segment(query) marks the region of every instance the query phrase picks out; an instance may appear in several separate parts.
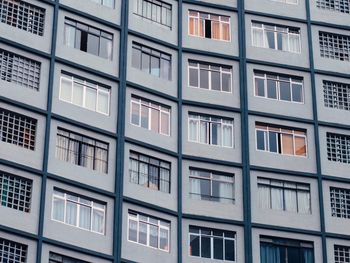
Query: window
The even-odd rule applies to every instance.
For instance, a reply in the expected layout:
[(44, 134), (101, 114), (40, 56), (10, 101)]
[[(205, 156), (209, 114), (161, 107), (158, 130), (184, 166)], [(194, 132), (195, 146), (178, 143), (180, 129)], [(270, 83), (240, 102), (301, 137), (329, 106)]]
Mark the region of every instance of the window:
[(60, 81), (60, 92), (59, 96), (60, 100), (97, 112), (102, 114), (109, 115), (110, 99), (110, 87), (105, 86), (96, 82), (66, 74), (62, 73)]
[(324, 80), (323, 81), (324, 101), (324, 105), (327, 107), (337, 109), (350, 111), (350, 84), (341, 83), (332, 81)]
[(311, 214), (311, 208), (310, 185), (308, 184), (288, 181), (271, 179), (265, 178), (258, 178), (258, 199), (260, 208), (265, 209), (271, 209), (292, 212), (304, 214)]
[(350, 190), (348, 189), (344, 189), (332, 187), (330, 187), (330, 195), (331, 209), (331, 213), (333, 217), (343, 218), (350, 219)]
[(86, 230), (100, 234), (105, 234), (106, 205), (102, 202), (93, 200), (79, 195), (63, 191), (64, 190), (54, 189), (53, 195), (52, 206), (52, 212), (51, 219), (63, 223)]
[(66, 46), (81, 50), (90, 54), (98, 56), (107, 59), (112, 60), (112, 56), (113, 36), (112, 34), (94, 27), (85, 24), (66, 18), (65, 17), (64, 37)]
[(300, 32), (300, 28), (289, 27), (281, 25), (266, 24), (259, 22), (252, 22), (252, 45), (256, 47), (260, 47), (284, 51), (295, 53), (301, 53)]
[(69, 257), (59, 254), (51, 252), (49, 254), (49, 263), (88, 263), (88, 262), (73, 258)]
[(303, 84), (303, 78), (273, 73), (269, 73), (261, 71), (254, 71), (254, 74), (255, 96), (260, 97), (277, 100), (298, 103), (304, 103)]
[(27, 179), (22, 177), (16, 176), (0, 171), (0, 198), (1, 206), (3, 206), (17, 210), (29, 213), (31, 206), (32, 184), (32, 180)]
[(0, 49), (0, 80), (10, 82), (18, 85), (24, 87), (38, 91), (40, 82), (40, 75), (41, 63), (27, 58), (13, 53), (2, 49)]
[(232, 92), (232, 66), (227, 66), (209, 63), (204, 62), (192, 61), (191, 60), (188, 62), (189, 80), (189, 86), (195, 88), (199, 88), (209, 90), (225, 92)]
[(334, 245), (334, 263), (343, 263), (350, 262), (350, 247), (346, 246), (336, 245)]
[(56, 158), (63, 161), (77, 165), (89, 168), (91, 170), (95, 170), (102, 173), (108, 173), (108, 153), (109, 147), (108, 143), (96, 140), (92, 138), (69, 131), (58, 127), (57, 131), (56, 150)]
[(349, 0), (317, 0), (316, 3), (318, 8), (332, 11), (349, 14), (350, 12), (350, 4)]
[(128, 215), (128, 241), (134, 242), (142, 245), (161, 250), (166, 252), (170, 252), (170, 222), (150, 216), (129, 210)]
[(261, 123), (256, 123), (256, 134), (257, 150), (286, 155), (301, 156), (306, 156), (307, 154), (306, 130), (298, 129), (294, 128), (284, 127), (274, 125)]
[(152, 21), (158, 24), (163, 25), (170, 28), (172, 27), (172, 6), (169, 4), (165, 2), (157, 0), (136, 0), (135, 8), (134, 13), (135, 14)]
[(13, 0), (0, 0), (0, 21), (6, 24), (20, 29), (36, 35), (43, 36), (44, 32), (45, 13), (45, 9), (29, 3), (23, 1)]
[(212, 259), (230, 261), (235, 262), (235, 249), (236, 233), (232, 231), (193, 226), (189, 225), (189, 255), (195, 257), (207, 258)]
[(169, 162), (156, 158), (132, 151), (130, 151), (129, 166), (130, 182), (137, 184), (166, 193), (170, 193), (170, 172), (171, 166), (170, 162)]
[(321, 32), (320, 30), (319, 35), (320, 53), (321, 57), (328, 58), (336, 60), (345, 61), (350, 61), (350, 36), (343, 35), (326, 32)]
[(167, 53), (160, 51), (138, 43), (134, 42), (132, 44), (132, 67), (143, 71), (151, 75), (167, 80), (171, 80), (171, 55)]
[(159, 104), (156, 102), (150, 101), (136, 96), (132, 96), (131, 101), (131, 124), (150, 130), (160, 134), (170, 136), (170, 107), (163, 105)]
[(96, 3), (110, 8), (114, 8), (114, 0), (89, 0)]
[(350, 137), (349, 135), (345, 135), (332, 133), (327, 132), (326, 137), (327, 135), (327, 152), (328, 160), (330, 161), (343, 163), (348, 164), (350, 164)]
[(189, 11), (188, 15), (189, 21), (189, 35), (198, 37), (218, 40), (225, 41), (231, 41), (230, 24), (230, 17), (221, 15), (204, 13), (196, 11)]
[(274, 237), (260, 236), (260, 251), (261, 263), (269, 263), (273, 262), (286, 263), (314, 263), (313, 243), (309, 242), (289, 239), (279, 238)]
[(203, 200), (215, 201), (225, 203), (234, 203), (234, 176), (231, 174), (229, 174), (213, 171), (204, 170), (199, 168), (190, 168), (189, 183), (190, 198), (194, 199)]
[(35, 138), (36, 132), (37, 120), (34, 119), (21, 114), (4, 109), (0, 108), (0, 137), (2, 142), (13, 144), (33, 151), (35, 150)]
[(24, 263), (28, 261), (26, 261), (27, 255), (27, 245), (26, 245), (12, 241), (2, 238), (0, 238), (0, 262), (19, 263)]
[(199, 143), (219, 146), (233, 148), (233, 120), (224, 118), (205, 115), (203, 115), (196, 113), (189, 113), (189, 130), (188, 134), (189, 141)]

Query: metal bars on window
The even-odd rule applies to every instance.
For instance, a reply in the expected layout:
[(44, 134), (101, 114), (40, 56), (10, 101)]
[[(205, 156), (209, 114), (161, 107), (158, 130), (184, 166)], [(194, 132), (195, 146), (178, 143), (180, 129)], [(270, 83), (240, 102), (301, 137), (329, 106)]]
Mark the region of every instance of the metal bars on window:
[(103, 173), (108, 173), (108, 153), (109, 147), (108, 143), (98, 141), (89, 137), (85, 136), (60, 128), (59, 127), (57, 132), (56, 149), (56, 158), (60, 160), (91, 169)]
[(344, 189), (340, 188), (330, 187), (330, 195), (331, 211), (331, 215), (334, 217), (350, 219), (350, 190), (348, 189)]
[(35, 61), (31, 59), (24, 57), (2, 49), (0, 49), (0, 79), (4, 81), (10, 82), (27, 88), (33, 89), (38, 91), (40, 82), (40, 72), (41, 66), (40, 62)]
[(316, 3), (317, 7), (322, 9), (329, 10), (342, 13), (350, 14), (350, 1), (348, 0), (316, 0)]
[(334, 245), (334, 263), (345, 263), (350, 262), (350, 247), (346, 246), (336, 245)]
[(27, 260), (27, 249), (28, 249), (27, 245), (26, 245), (16, 242), (2, 238), (0, 238), (0, 262), (17, 263), (25, 263)]
[(350, 36), (337, 34), (328, 32), (325, 32), (319, 31), (319, 37), (320, 53), (321, 57), (337, 60), (350, 62)]
[(166, 193), (170, 193), (170, 172), (171, 166), (170, 162), (169, 162), (156, 158), (132, 151), (130, 151), (129, 166), (130, 182), (137, 184)]
[(0, 21), (13, 27), (15, 27), (31, 33), (36, 35), (43, 36), (44, 32), (45, 14), (45, 9), (32, 4), (30, 4), (24, 1), (8, 0), (0, 0)]
[(32, 186), (32, 180), (27, 179), (22, 177), (11, 175), (4, 172), (0, 171), (0, 202), (1, 206), (3, 206), (17, 210), (29, 213), (31, 208)]
[(5, 109), (0, 108), (0, 137), (1, 141), (12, 144), (31, 150), (35, 151), (35, 140), (36, 132), (37, 120)]
[(134, 14), (135, 14), (152, 21), (170, 28), (172, 27), (172, 6), (169, 4), (162, 1), (156, 0), (136, 0)]
[(345, 135), (327, 132), (326, 137), (327, 135), (327, 153), (328, 159), (329, 161), (345, 163), (346, 164), (350, 164), (350, 135)]
[(88, 263), (90, 262), (83, 261), (79, 259), (74, 258), (66, 256), (52, 252), (50, 252), (49, 255), (49, 263)]
[(333, 81), (323, 80), (324, 101), (324, 105), (327, 107), (337, 109), (350, 111), (350, 84), (335, 82)]

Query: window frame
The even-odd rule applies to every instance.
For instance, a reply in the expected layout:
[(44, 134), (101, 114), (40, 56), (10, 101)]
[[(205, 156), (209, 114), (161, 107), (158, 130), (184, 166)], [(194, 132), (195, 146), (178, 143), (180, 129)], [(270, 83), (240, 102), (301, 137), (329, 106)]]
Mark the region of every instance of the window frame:
[[(309, 150), (307, 136), (307, 130), (300, 129), (291, 127), (282, 126), (271, 124), (256, 122), (255, 125), (255, 150), (261, 152), (268, 152), (268, 153), (280, 155), (294, 157), (299, 157), (308, 158), (309, 155), (308, 150)], [(293, 153), (295, 154), (289, 154), (283, 153), (283, 143), (281, 139), (280, 138), (283, 134), (290, 135), (292, 135), (293, 145)], [(305, 144), (305, 155), (297, 155), (296, 152), (295, 141), (295, 137), (304, 138)], [(274, 129), (271, 131), (277, 134), (276, 141), (277, 152), (273, 152), (268, 149), (270, 149), (269, 144), (269, 138), (268, 134), (270, 129)], [(260, 131), (264, 132), (264, 150), (258, 149), (258, 131)], [(305, 134), (306, 135), (297, 134), (296, 136), (295, 132), (304, 132)], [(266, 126), (266, 130), (258, 127), (257, 129), (257, 126)], [(293, 132), (284, 132), (281, 130), (288, 130)], [(281, 152), (278, 152), (280, 148)]]
[[(233, 67), (231, 66), (222, 65), (214, 63), (198, 61), (199, 60), (193, 60), (189, 59), (187, 64), (188, 86), (188, 87), (203, 90), (226, 93), (231, 94), (233, 93)], [(208, 89), (202, 88), (200, 84), (201, 83), (200, 79), (201, 65), (208, 65), (209, 68), (204, 70), (209, 71), (208, 76)], [(220, 76), (220, 90), (212, 89), (212, 81), (211, 83), (212, 76), (212, 72), (219, 72)], [(197, 73), (198, 81), (198, 86), (192, 86), (190, 83), (190, 69), (194, 69), (198, 71)], [(227, 91), (223, 90), (223, 81), (222, 83), (223, 74), (226, 74), (230, 76), (230, 82), (229, 90), (231, 91)], [(213, 70), (212, 67), (219, 67), (219, 70)], [(196, 63), (197, 67), (189, 65), (192, 63)], [(227, 70), (229, 71), (224, 71), (223, 68), (229, 69)]]
[[(298, 77), (290, 75), (281, 74), (273, 72), (267, 72), (259, 70), (254, 70), (253, 73), (253, 80), (254, 96), (257, 97), (266, 99), (274, 101), (279, 101), (288, 103), (301, 104), (305, 104), (305, 93), (304, 86), (305, 88), (304, 82), (302, 77)], [(289, 78), (289, 84), (290, 96), (291, 100), (282, 100), (281, 97), (281, 82), (282, 82), (287, 83), (288, 82), (283, 80), (281, 81), (280, 78)], [(276, 99), (268, 97), (268, 86), (267, 82), (269, 78), (276, 81), (276, 91), (277, 97)], [(293, 84), (296, 84), (301, 85), (302, 90), (301, 94), (302, 96), (302, 100), (301, 102), (293, 100)], [(264, 96), (260, 96), (257, 94), (256, 79), (260, 79), (264, 80)], [(268, 77), (268, 75), (277, 77), (273, 79)], [(264, 77), (256, 75), (259, 74), (264, 74)], [(294, 81), (298, 79), (300, 80), (300, 82)]]
[[(15, 241), (6, 238), (0, 237), (0, 247), (4, 248), (4, 244), (8, 243), (8, 248), (10, 248), (8, 251), (0, 250), (0, 260), (6, 259), (7, 261), (4, 262), (19, 263), (26, 263), (28, 258), (28, 245)], [(13, 257), (11, 254), (15, 254), (16, 261)], [(19, 257), (20, 260), (17, 260), (17, 257)], [(18, 253), (15, 253), (19, 251), (19, 256)]]
[[(330, 201), (330, 210), (331, 216), (332, 218), (345, 219), (350, 219), (350, 189), (343, 188), (339, 187), (331, 186), (329, 187)], [(332, 195), (336, 195), (337, 193), (340, 197), (338, 198), (335, 196), (332, 197)]]
[[(57, 222), (61, 223), (68, 226), (76, 228), (93, 233), (105, 236), (106, 235), (107, 219), (106, 214), (107, 216), (107, 203), (102, 201), (98, 201), (92, 198), (68, 191), (55, 187), (54, 187), (52, 192), (51, 209), (51, 220)], [(79, 226), (80, 212), (81, 206), (87, 207), (91, 209), (90, 214), (90, 230)], [(66, 223), (66, 218), (67, 210), (66, 212), (67, 204), (69, 201), (77, 205), (77, 209), (76, 220), (75, 225), (70, 224)], [(94, 210), (99, 210), (97, 211), (103, 212), (103, 232), (98, 232), (93, 230), (93, 214)], [(64, 208), (63, 221), (58, 220), (54, 218), (54, 204), (55, 198), (64, 201)], [(67, 199), (67, 195), (77, 197), (78, 201), (69, 200)], [(90, 202), (90, 206), (79, 202), (82, 198), (83, 199)], [(94, 206), (95, 203), (101, 206), (104, 206), (104, 209)], [(58, 192), (64, 195), (64, 197), (54, 193)]]
[[(171, 4), (160, 0), (141, 0), (137, 0), (135, 6), (135, 10), (134, 8), (133, 14), (153, 22), (159, 25), (163, 26), (172, 30), (172, 26), (173, 20), (172, 16), (173, 14), (173, 9)], [(153, 5), (160, 6), (160, 21), (162, 22), (159, 22), (153, 19), (153, 12), (154, 10)], [(151, 5), (151, 18), (144, 16), (144, 6), (145, 6), (144, 2), (146, 2)], [(163, 17), (163, 8), (166, 10), (165, 13), (166, 22), (168, 22), (168, 17), (167, 15), (170, 10), (170, 26), (166, 23), (162, 23)], [(142, 7), (141, 13), (138, 13), (138, 9), (139, 5), (143, 6)], [(142, 1), (141, 4), (138, 1)]]
[[(128, 210), (127, 227), (127, 241), (136, 244), (156, 250), (158, 250), (169, 253), (171, 252), (171, 222), (167, 220), (166, 220), (143, 213), (132, 210)], [(150, 245), (150, 225), (155, 226), (158, 228), (157, 236), (158, 235), (157, 241), (158, 247), (156, 248)], [(140, 231), (139, 230), (139, 226), (140, 222), (142, 222), (147, 225), (146, 236), (147, 234), (146, 244), (140, 243), (139, 244), (139, 235)], [(167, 243), (168, 245), (168, 249), (161, 249), (160, 246), (160, 240), (161, 236), (160, 233), (161, 229), (167, 231), (168, 235)], [(137, 235), (137, 239), (138, 241), (134, 241), (130, 239), (130, 220), (137, 222), (137, 229), (136, 231)], [(140, 220), (140, 216), (147, 217), (147, 222), (143, 220)], [(150, 223), (150, 220), (157, 220), (157, 225), (153, 223)], [(168, 227), (167, 228), (164, 224), (163, 226), (162, 223), (168, 225)], [(131, 214), (135, 216), (133, 216), (129, 215)]]
[[(86, 109), (90, 111), (95, 112), (102, 114), (106, 116), (110, 116), (111, 95), (111, 91), (112, 91), (111, 87), (104, 85), (94, 81), (92, 81), (86, 78), (79, 77), (65, 72), (61, 72), (60, 81), (59, 96), (59, 100), (66, 102), (79, 107), (82, 108)], [(92, 89), (97, 92), (96, 93), (96, 101), (95, 110), (89, 109), (91, 108), (86, 107), (86, 95), (87, 89)], [(79, 105), (73, 102), (74, 94), (74, 84), (76, 83), (83, 86), (83, 100), (82, 98), (83, 105)], [(62, 84), (63, 80), (65, 80), (71, 82), (71, 91), (70, 98), (71, 96), (71, 101), (65, 100), (65, 99), (61, 97), (62, 89)], [(101, 111), (99, 111), (99, 95), (100, 93), (107, 94), (108, 101), (107, 104), (107, 113), (105, 113)]]
[[(348, 165), (350, 164), (350, 135), (348, 134), (342, 134), (335, 132), (326, 132), (326, 139), (327, 159), (328, 161)], [(340, 151), (338, 150), (341, 149)]]

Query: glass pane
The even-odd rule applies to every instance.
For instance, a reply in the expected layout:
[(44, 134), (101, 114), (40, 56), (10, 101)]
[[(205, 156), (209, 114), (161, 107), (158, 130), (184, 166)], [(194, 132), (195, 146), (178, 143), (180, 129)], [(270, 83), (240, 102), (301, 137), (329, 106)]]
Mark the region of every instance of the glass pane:
[(257, 149), (260, 150), (266, 150), (265, 147), (265, 132), (260, 130), (258, 130), (256, 131), (257, 137)]
[(281, 81), (280, 84), (280, 99), (283, 100), (287, 101), (291, 101), (291, 96), (290, 83), (288, 82)]
[(271, 189), (271, 195), (272, 209), (279, 210), (283, 210), (283, 190), (281, 188), (277, 188), (273, 187)]
[(170, 118), (169, 114), (167, 114), (163, 112), (161, 112), (161, 133), (166, 135), (170, 135)]
[(64, 220), (64, 219), (65, 201), (63, 199), (59, 199), (54, 197), (53, 204), (53, 208), (52, 217), (55, 221), (56, 220), (63, 222)]
[(268, 98), (277, 99), (277, 95), (276, 86), (277, 82), (274, 80), (268, 79), (267, 82), (267, 96)]
[(211, 128), (211, 144), (214, 145), (221, 145), (221, 135), (222, 137), (221, 130), (221, 124), (212, 123)]
[(73, 104), (75, 104), (82, 107), (83, 105), (83, 100), (84, 86), (82, 84), (74, 83), (73, 86)]
[(220, 91), (221, 89), (220, 76), (220, 72), (216, 71), (212, 71), (211, 74), (211, 89), (214, 90)]
[(160, 114), (159, 110), (153, 109), (151, 107), (151, 130), (153, 130), (155, 132), (159, 133), (160, 118)]
[(148, 129), (149, 125), (149, 108), (143, 105), (141, 105), (141, 127)]
[(133, 47), (132, 50), (132, 67), (139, 69), (141, 69), (141, 50), (137, 49)]
[(148, 73), (150, 72), (150, 55), (143, 53), (142, 54), (142, 70)]
[(169, 231), (165, 229), (161, 228), (160, 231), (160, 241), (159, 248), (164, 250), (169, 251)]
[(269, 140), (269, 151), (271, 152), (275, 152), (275, 153), (279, 152), (278, 149), (278, 144), (277, 139), (278, 133), (273, 132), (269, 132), (268, 134)]
[(130, 104), (132, 105), (132, 110), (131, 108), (132, 113), (131, 118), (131, 123), (137, 125), (141, 124), (140, 123), (140, 105), (135, 103)]
[(74, 48), (75, 46), (75, 28), (69, 25), (65, 25), (65, 46), (66, 44), (69, 48), (70, 47)]
[(231, 74), (222, 73), (222, 90), (227, 92), (231, 92)]
[(293, 101), (298, 102), (303, 102), (302, 85), (300, 84), (292, 84), (292, 97)]
[(201, 257), (206, 258), (211, 258), (211, 239), (209, 237), (201, 236)]
[(200, 244), (199, 246), (200, 242), (199, 237), (200, 236), (190, 235), (190, 249), (189, 254), (192, 256), (200, 256), (200, 250), (199, 252)]
[(158, 227), (153, 225), (150, 225), (150, 229), (149, 244), (151, 247), (158, 248)]
[(294, 155), (293, 135), (289, 134), (282, 134), (282, 154)]
[(234, 261), (235, 259), (235, 241), (233, 240), (226, 240), (225, 243), (225, 260), (230, 261)]
[(139, 223), (139, 243), (146, 245), (147, 245), (147, 224), (140, 222)]
[(137, 221), (131, 220), (129, 220), (129, 240), (132, 241), (137, 242), (137, 223), (138, 225)]
[(90, 230), (91, 220), (91, 208), (89, 207), (84, 206), (80, 206), (79, 223), (79, 227), (89, 230)]
[(112, 41), (113, 40), (102, 37), (101, 36), (100, 41), (99, 56), (103, 58), (110, 59), (111, 61), (112, 57)]
[(295, 136), (295, 154), (301, 156), (306, 156), (306, 141), (305, 137), (303, 137)]
[(209, 89), (209, 71), (201, 69), (200, 72), (200, 88), (207, 89)]
[(160, 58), (158, 57), (151, 56), (151, 74), (158, 77), (160, 76)]
[(85, 101), (85, 107), (91, 110), (96, 111), (96, 105), (97, 97), (96, 99), (97, 93), (96, 95), (96, 90), (91, 88), (86, 88)]
[(200, 183), (200, 193), (202, 197), (203, 200), (210, 200), (211, 193), (211, 189), (210, 182), (209, 180), (205, 180), (199, 179)]
[(161, 78), (168, 80), (171, 80), (171, 61), (163, 59), (161, 61)]
[(72, 80), (70, 79), (65, 78), (61, 78), (60, 95), (60, 100), (65, 100), (63, 101), (71, 102), (72, 98)]
[(255, 95), (258, 96), (265, 97), (265, 91), (264, 87), (265, 83), (265, 80), (260, 78), (255, 78)]
[(99, 52), (99, 37), (95, 35), (91, 34), (88, 34), (87, 45), (87, 52), (91, 54), (96, 55), (98, 56)]
[(98, 95), (98, 101), (97, 110), (102, 113), (107, 114), (109, 114), (109, 94), (104, 92), (99, 92)]
[(198, 69), (196, 69), (190, 68), (189, 71), (189, 85), (193, 87), (198, 87), (199, 83), (198, 74)]
[(214, 238), (214, 252), (213, 250), (214, 254), (214, 259), (218, 259), (222, 260), (224, 259), (223, 250), (224, 252), (223, 245), (223, 239), (218, 238)]
[(66, 210), (66, 214), (65, 223), (72, 225), (77, 225), (77, 203), (67, 202)]
[(265, 32), (268, 45), (269, 48), (271, 49), (275, 49), (275, 39), (274, 32), (272, 31), (267, 31)]
[(92, 227), (92, 231), (94, 231), (100, 233), (104, 233), (104, 211), (99, 210), (95, 209), (93, 209)]

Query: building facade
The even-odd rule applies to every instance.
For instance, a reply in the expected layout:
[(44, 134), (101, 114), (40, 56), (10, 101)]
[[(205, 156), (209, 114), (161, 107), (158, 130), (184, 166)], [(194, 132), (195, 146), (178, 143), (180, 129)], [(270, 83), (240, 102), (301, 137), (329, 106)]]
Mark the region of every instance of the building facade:
[(0, 262), (70, 262), (83, 263), (126, 262), (157, 263), (161, 262), (312, 263), (350, 263), (350, 2), (346, 0), (76, 0), (0, 0)]

